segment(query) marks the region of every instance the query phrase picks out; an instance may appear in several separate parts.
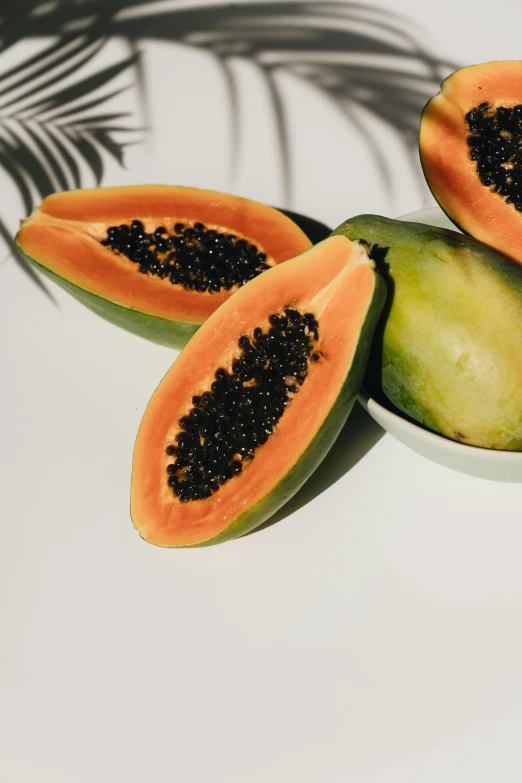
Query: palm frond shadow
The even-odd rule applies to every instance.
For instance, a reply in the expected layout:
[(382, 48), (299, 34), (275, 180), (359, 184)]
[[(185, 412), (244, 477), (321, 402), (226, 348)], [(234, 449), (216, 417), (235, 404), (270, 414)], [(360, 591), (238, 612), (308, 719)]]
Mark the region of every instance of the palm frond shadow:
[[(36, 199), (40, 200), (53, 191), (83, 186), (88, 175), (99, 185), (102, 181), (106, 158), (113, 157), (122, 166), (124, 143), (116, 137), (134, 131), (127, 112), (106, 111), (105, 105), (120, 94), (124, 88), (111, 89), (116, 78), (136, 65), (138, 55), (131, 55), (107, 66), (86, 72), (85, 66), (92, 63), (106, 43), (106, 39), (89, 36), (69, 36), (42, 48), (32, 57), (13, 67), (0, 72), (0, 164), (18, 192), (26, 215), (34, 208)], [(0, 237), (11, 251), (15, 261), (30, 278), (55, 302), (47, 287), (16, 249), (6, 225), (3, 220), (0, 229)]]
[[(292, 206), (292, 159), (286, 109), (280, 82), (282, 73), (304, 81), (339, 108), (355, 132), (366, 143), (384, 188), (391, 192), (393, 183), (388, 163), (373, 133), (376, 120), (394, 132), (407, 152), (417, 177), (416, 152), (419, 117), (428, 98), (438, 89), (441, 78), (457, 66), (432, 54), (421, 42), (422, 35), (405, 18), (376, 5), (338, 0), (327, 2), (295, 0), (208, 5), (204, 1), (188, 6), (178, 0), (165, 0), (151, 5), (141, 0), (21, 0), (3, 11), (0, 21), (0, 52), (26, 37), (51, 38), (52, 42), (35, 56), (6, 71), (0, 78), (0, 163), (17, 188), (27, 212), (32, 208), (35, 194), (43, 198), (51, 189), (83, 186), (87, 172), (98, 183), (103, 179), (105, 155), (112, 156), (122, 166), (125, 143), (117, 140), (118, 132), (133, 131), (127, 114), (104, 109), (113, 99), (117, 102), (121, 87), (111, 87), (122, 73), (129, 71), (142, 97), (143, 115), (148, 125), (146, 85), (138, 54), (143, 39), (176, 42), (211, 52), (226, 84), (231, 123), (231, 177), (235, 175), (240, 157), (240, 117), (242, 108), (232, 62), (234, 57), (248, 58), (265, 78), (278, 142), (283, 206)], [(129, 56), (109, 66), (84, 73), (82, 69), (94, 65), (97, 53), (114, 37), (128, 41)], [(75, 77), (74, 83), (62, 85), (64, 74)]]
[[(281, 177), (287, 207), (292, 203), (292, 164), (284, 104), (277, 79), (281, 73), (289, 73), (307, 82), (336, 105), (366, 144), (385, 188), (390, 192), (392, 186), (388, 164), (373, 137), (374, 119), (379, 120), (398, 135), (415, 169), (419, 117), (427, 99), (438, 89), (441, 78), (457, 66), (433, 56), (408, 29), (408, 21), (377, 6), (348, 2), (315, 3), (306, 1), (255, 3), (181, 8), (177, 2), (164, 2), (157, 14), (146, 16), (137, 0), (120, 1), (112, 24), (118, 33), (132, 40), (147, 37), (181, 42), (210, 51), (224, 63), (233, 57), (244, 57), (253, 61), (264, 75), (269, 93), (280, 147)], [(237, 154), (238, 131), (236, 126), (234, 148)], [(229, 81), (233, 80), (233, 73), (228, 74)]]

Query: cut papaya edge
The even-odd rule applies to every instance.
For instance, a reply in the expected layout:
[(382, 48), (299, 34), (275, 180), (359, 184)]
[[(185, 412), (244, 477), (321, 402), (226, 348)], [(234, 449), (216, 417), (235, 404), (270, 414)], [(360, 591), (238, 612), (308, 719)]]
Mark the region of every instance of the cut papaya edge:
[(22, 222), (15, 239), (18, 248), (38, 270), (103, 318), (138, 335), (167, 346), (181, 348), (209, 315), (237, 290), (238, 284), (229, 289), (199, 292), (151, 274), (140, 274), (139, 268), (124, 255), (115, 253), (101, 243), (108, 227), (138, 220), (157, 227), (165, 224), (171, 227), (181, 218), (189, 224), (202, 221), (206, 226), (243, 238), (263, 252), (269, 265), (276, 265), (296, 256), (313, 246), (306, 230), (319, 234), (325, 229), (316, 221), (308, 221), (304, 230), (284, 212), (252, 200), (224, 193), (180, 186), (143, 185), (66, 191), (50, 195)]
[[(131, 518), (141, 537), (150, 543), (165, 547), (207, 546), (239, 537), (261, 525), (294, 495), (325, 457), (349, 415), (361, 386), (369, 354), (372, 336), (386, 298), (386, 284), (376, 272), (366, 246), (342, 236), (332, 236), (296, 258), (272, 268), (245, 285), (207, 320), (183, 350), (154, 393), (144, 413), (135, 443), (131, 484)], [(269, 316), (289, 307), (314, 314), (319, 324), (318, 350), (321, 360), (309, 365), (308, 375), (299, 391), (292, 399), (266, 443), (258, 448), (252, 461), (239, 475), (230, 479), (207, 499), (181, 503), (167, 484), (165, 449), (179, 430), (177, 421), (190, 410), (192, 397), (208, 388), (218, 366), (228, 368), (237, 354), (237, 341), (241, 335), (252, 333), (255, 327), (267, 325)]]
[(476, 162), (470, 158), (468, 140), (471, 132), (466, 120), (467, 113), (484, 102), (494, 109), (501, 106), (510, 107), (522, 103), (522, 61), (500, 60), (471, 65), (457, 70), (444, 79), (439, 92), (428, 101), (422, 112), (419, 131), (419, 154), (424, 176), (434, 198), (442, 210), (460, 231), (501, 252), (522, 265), (522, 213), (492, 186), (484, 185), (480, 180)]

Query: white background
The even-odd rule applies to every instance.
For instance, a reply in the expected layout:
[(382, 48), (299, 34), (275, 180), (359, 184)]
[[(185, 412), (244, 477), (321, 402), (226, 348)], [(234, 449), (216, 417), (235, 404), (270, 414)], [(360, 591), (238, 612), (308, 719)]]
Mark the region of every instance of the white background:
[[(385, 434), (357, 409), (323, 467), (274, 525), (235, 542), (196, 551), (166, 551), (146, 545), (133, 530), (128, 513), (129, 477), (134, 437), (146, 402), (175, 355), (106, 324), (53, 287), (58, 309), (7, 258), (0, 267), (0, 329), (2, 334), (0, 548), (0, 783), (171, 783), (472, 783), (518, 783), (522, 778), (522, 488), (458, 475), (420, 458)], [(230, 183), (227, 159), (227, 117), (208, 55), (179, 45), (143, 43), (153, 129), (146, 143), (129, 149), (126, 172), (109, 168), (105, 182), (183, 182), (237, 192), (281, 204), (281, 184), (270, 150), (273, 139), (248, 64), (238, 63), (245, 87), (244, 139), (238, 176)], [(381, 144), (395, 167), (393, 194), (385, 196), (368, 152), (339, 115), (305, 85), (289, 78), (285, 86), (292, 125), (295, 208), (334, 225), (352, 214), (371, 211), (394, 216), (432, 203), (403, 161), (396, 139), (382, 131)], [(520, 56), (521, 6), (514, 0), (493, 3), (386, 1), (385, 6), (408, 16), (431, 50), (460, 63)], [(3, 199), (15, 227), (20, 209), (6, 182)], [(189, 109), (176, 112), (177, 98)]]

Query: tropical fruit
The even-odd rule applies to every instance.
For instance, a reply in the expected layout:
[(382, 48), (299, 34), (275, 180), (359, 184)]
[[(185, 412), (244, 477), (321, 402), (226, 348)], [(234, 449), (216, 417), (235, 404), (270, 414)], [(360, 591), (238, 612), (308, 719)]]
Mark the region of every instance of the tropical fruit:
[(363, 214), (346, 222), (333, 233), (368, 242), (372, 246), (371, 255), (379, 259), (378, 267), (388, 279), (389, 299), (375, 338), (369, 370), (365, 383), (374, 396), (383, 393), (398, 409), (425, 426), (452, 439), (481, 447), (510, 450), (522, 450), (522, 268), (488, 246), (456, 232)]
[(183, 350), (151, 398), (141, 422), (134, 450), (131, 497), (131, 517), (141, 536), (149, 542), (170, 548), (216, 543), (240, 536), (265, 521), (298, 490), (329, 450), (349, 414), (364, 375), (373, 331), (384, 302), (387, 287), (375, 272), (365, 247), (342, 236), (330, 237), (297, 258), (272, 268), (245, 285), (207, 320)]
[[(295, 222), (278, 210), (251, 200), (216, 192), (176, 186), (133, 186), (70, 191), (51, 195), (24, 221), (16, 237), (18, 248), (42, 271), (87, 306), (108, 320), (156, 342), (177, 347), (183, 345), (209, 315), (241, 286), (266, 270), (310, 248), (312, 242)], [(316, 234), (321, 224), (310, 221)]]
[(498, 61), (467, 67), (453, 73), (442, 83), (441, 90), (426, 106), (422, 116), (420, 130), (420, 156), (426, 179), (435, 198), (453, 222), (467, 233), (522, 263), (522, 61)]

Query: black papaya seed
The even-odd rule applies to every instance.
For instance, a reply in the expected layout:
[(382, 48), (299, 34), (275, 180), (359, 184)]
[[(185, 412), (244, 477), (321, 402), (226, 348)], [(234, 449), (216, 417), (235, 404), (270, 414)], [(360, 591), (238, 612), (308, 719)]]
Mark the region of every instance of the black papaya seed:
[(177, 422), (180, 432), (176, 437), (177, 446), (166, 447), (166, 454), (176, 459), (167, 465), (168, 485), (182, 502), (192, 502), (208, 498), (230, 479), (242, 473), (245, 464), (254, 458), (256, 450), (266, 443), (295, 393), (306, 379), (310, 362), (317, 362), (321, 356), (317, 351), (319, 327), (316, 317), (311, 313), (301, 313), (296, 309), (288, 309), (283, 313), (272, 313), (265, 331), (261, 326), (256, 327), (251, 335), (242, 335), (238, 340), (240, 355), (232, 358), (229, 369), (218, 365), (209, 388), (192, 396), (192, 408)]

